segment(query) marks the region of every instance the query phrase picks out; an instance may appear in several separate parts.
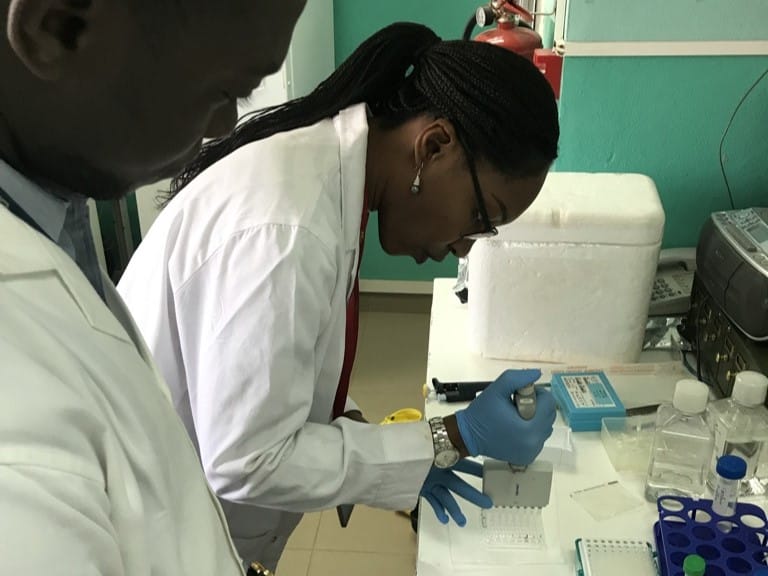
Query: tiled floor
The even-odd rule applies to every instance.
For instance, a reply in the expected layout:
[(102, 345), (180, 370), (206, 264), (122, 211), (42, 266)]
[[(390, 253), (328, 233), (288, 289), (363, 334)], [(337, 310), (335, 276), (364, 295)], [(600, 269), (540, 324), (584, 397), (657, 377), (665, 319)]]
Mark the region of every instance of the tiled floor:
[[(361, 302), (360, 338), (350, 393), (371, 422), (378, 422), (395, 410), (406, 407), (422, 408), (421, 388), (426, 374), (430, 297), (388, 297), (364, 295)], [(368, 576), (415, 575), (416, 540), (408, 518), (393, 512), (356, 506), (347, 529), (339, 527), (335, 510), (307, 515), (292, 536), (278, 568), (277, 576), (328, 576), (342, 574), (364, 574)]]

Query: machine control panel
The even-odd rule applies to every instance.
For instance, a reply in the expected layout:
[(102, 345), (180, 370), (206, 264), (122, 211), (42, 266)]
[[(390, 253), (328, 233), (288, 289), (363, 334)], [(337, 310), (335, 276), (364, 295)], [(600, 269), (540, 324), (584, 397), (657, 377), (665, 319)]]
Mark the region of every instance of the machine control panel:
[(727, 237), (746, 260), (750, 262), (768, 277), (768, 208), (750, 208), (748, 209), (713, 213), (713, 221), (723, 235)]

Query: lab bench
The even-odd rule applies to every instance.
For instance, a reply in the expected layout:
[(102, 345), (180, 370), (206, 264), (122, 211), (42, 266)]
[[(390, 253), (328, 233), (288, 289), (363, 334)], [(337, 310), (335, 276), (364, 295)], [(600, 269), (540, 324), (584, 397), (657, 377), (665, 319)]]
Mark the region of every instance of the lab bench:
[[(631, 539), (654, 543), (653, 526), (658, 518), (657, 506), (644, 500), (644, 478), (616, 473), (602, 444), (600, 432), (572, 433), (572, 453), (562, 452), (562, 459), (555, 466), (550, 503), (541, 513), (547, 550), (531, 551), (522, 548), (489, 544), (481, 522), (481, 511), (464, 501), (459, 500), (468, 521), (465, 527), (439, 524), (427, 503), (422, 501), (422, 512), (419, 517), (417, 576), (445, 576), (449, 575), (486, 576), (521, 574), (528, 576), (573, 576), (576, 572), (575, 541), (580, 538)], [(461, 304), (453, 292), (454, 279), (437, 279), (434, 283), (428, 352), (427, 383), (436, 377), (444, 381), (494, 380), (504, 369), (537, 367), (543, 371), (541, 381), (548, 382), (552, 368), (563, 369), (562, 365), (522, 363), (487, 359), (469, 352), (467, 344), (467, 305)], [(605, 369), (627, 408), (671, 400), (675, 381), (687, 374), (671, 352), (646, 352), (640, 360), (650, 366), (647, 373), (637, 367), (624, 374), (613, 375)], [(599, 521), (571, 496), (575, 493), (606, 485), (623, 487), (621, 494), (632, 497), (628, 502), (636, 506)], [(432, 392), (425, 401), (425, 417), (445, 416), (461, 408), (466, 404), (440, 402)], [(559, 413), (555, 428), (565, 425)], [(482, 481), (473, 478), (469, 481), (480, 487)]]

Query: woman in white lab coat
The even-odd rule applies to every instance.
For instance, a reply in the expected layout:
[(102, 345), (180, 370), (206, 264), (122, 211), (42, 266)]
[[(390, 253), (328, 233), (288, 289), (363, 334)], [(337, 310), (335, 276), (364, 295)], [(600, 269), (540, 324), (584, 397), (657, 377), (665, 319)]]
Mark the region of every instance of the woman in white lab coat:
[(556, 152), (559, 131), (556, 104), (546, 80), (531, 63), (498, 47), (474, 42), (442, 42), (427, 27), (398, 23), (374, 35), (309, 96), (259, 113), (240, 125), (233, 137), (213, 142), (174, 184), (174, 194), (131, 261), (119, 287), (170, 386), (173, 400), (199, 453), (208, 479), (222, 501), (235, 544), (243, 558), (274, 566), (301, 513), (352, 503), (395, 509), (411, 508), (422, 493), (442, 520), (464, 521), (451, 492), (484, 507), (491, 503), (449, 470), (461, 456), (481, 454), (524, 465), (535, 458), (552, 429), (555, 405), (548, 393), (540, 393), (538, 414), (530, 422), (520, 418), (509, 399), (511, 392), (536, 380), (537, 372), (508, 372), (457, 417), (386, 427), (367, 424), (346, 393), (356, 340), (357, 273), (368, 212), (378, 212), (381, 245), (388, 253), (412, 256), (417, 262), (467, 253), (476, 237), (494, 235), (496, 225), (514, 220), (536, 197)]

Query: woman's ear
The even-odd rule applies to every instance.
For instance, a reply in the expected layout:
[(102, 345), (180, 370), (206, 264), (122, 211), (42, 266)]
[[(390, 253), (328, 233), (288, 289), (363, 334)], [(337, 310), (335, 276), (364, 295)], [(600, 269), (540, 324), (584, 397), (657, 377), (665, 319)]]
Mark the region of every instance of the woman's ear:
[(423, 127), (417, 136), (414, 145), (414, 152), (417, 166), (435, 161), (444, 160), (456, 151), (456, 149), (459, 145), (454, 127), (451, 122), (443, 118), (434, 120)]
[(87, 37), (98, 0), (10, 0), (6, 32), (11, 47), (19, 59), (30, 72), (42, 80), (55, 80), (60, 77), (70, 60), (78, 55)]

